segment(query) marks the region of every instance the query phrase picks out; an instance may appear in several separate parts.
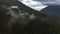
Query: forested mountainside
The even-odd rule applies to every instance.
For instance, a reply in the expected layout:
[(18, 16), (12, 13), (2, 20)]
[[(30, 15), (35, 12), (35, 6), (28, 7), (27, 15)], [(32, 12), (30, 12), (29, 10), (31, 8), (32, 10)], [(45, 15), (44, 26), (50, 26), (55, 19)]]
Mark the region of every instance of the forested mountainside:
[(55, 16), (44, 13), (42, 13), (38, 11), (34, 10), (31, 8), (26, 6), (17, 0), (0, 0), (0, 34), (60, 34), (60, 18), (58, 18)]

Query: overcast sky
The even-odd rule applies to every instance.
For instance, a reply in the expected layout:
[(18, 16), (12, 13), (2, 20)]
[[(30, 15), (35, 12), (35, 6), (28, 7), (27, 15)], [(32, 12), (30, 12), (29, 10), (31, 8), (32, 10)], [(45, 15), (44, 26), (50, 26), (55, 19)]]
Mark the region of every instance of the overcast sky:
[(60, 0), (18, 0), (20, 1), (24, 4), (32, 8), (33, 9), (40, 11), (41, 10), (47, 7), (48, 7), (49, 3), (51, 5), (57, 4), (55, 5), (60, 5)]

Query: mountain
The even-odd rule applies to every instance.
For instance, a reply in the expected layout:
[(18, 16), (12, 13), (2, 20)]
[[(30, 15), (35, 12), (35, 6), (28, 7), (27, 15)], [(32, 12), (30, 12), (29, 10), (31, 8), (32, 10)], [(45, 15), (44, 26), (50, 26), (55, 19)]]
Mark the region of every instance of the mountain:
[(38, 11), (34, 10), (31, 8), (23, 4), (17, 0), (0, 0), (0, 34), (60, 34), (60, 19), (58, 19), (55, 17), (51, 17), (50, 15), (46, 18), (45, 19), (46, 16), (47, 15)]
[(60, 5), (52, 5), (54, 6), (49, 6), (45, 8), (42, 10), (40, 11), (43, 12), (54, 15), (60, 17)]
[(38, 11), (31, 8), (25, 5), (19, 1), (17, 0), (1, 0), (0, 3), (2, 5), (4, 5), (8, 7), (13, 6), (18, 6), (21, 11), (25, 11), (32, 14), (32, 13), (36, 15), (37, 17), (37, 15), (40, 16), (44, 16), (42, 17), (47, 16), (43, 14)]

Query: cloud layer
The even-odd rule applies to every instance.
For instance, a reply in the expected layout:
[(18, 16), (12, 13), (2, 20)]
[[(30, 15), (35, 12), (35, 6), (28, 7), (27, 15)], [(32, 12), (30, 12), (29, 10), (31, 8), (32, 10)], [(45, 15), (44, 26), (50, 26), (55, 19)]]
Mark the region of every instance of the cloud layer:
[(22, 0), (21, 2), (26, 5), (32, 8), (33, 9), (40, 11), (41, 10), (46, 7), (47, 7), (47, 5), (43, 5), (42, 3), (38, 1), (28, 0)]

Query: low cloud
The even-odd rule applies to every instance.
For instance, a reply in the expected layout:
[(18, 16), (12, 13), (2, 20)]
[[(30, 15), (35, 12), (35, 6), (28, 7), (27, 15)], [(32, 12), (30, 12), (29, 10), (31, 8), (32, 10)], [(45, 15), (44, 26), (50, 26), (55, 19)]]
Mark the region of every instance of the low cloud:
[(47, 7), (47, 5), (45, 5), (38, 1), (28, 0), (22, 0), (21, 2), (26, 5), (32, 8), (33, 9), (38, 10), (38, 11), (42, 10), (42, 9)]

